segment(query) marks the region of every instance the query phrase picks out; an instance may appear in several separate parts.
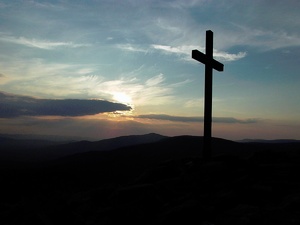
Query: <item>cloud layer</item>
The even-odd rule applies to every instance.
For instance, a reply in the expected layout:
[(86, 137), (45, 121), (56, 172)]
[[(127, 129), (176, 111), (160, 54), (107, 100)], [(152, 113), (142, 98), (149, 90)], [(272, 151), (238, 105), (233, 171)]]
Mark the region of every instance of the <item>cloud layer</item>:
[(117, 103), (101, 100), (92, 100), (70, 99), (39, 99), (35, 98), (16, 95), (11, 95), (1, 92), (0, 93), (0, 118), (9, 118), (21, 116), (69, 116), (71, 117), (76, 116), (93, 115), (107, 112), (124, 111), (131, 110), (131, 107), (123, 104)]
[[(203, 117), (188, 117), (178, 116), (174, 116), (163, 114), (149, 114), (147, 115), (140, 115), (136, 117), (138, 118), (149, 119), (162, 120), (166, 120), (176, 122), (202, 122), (204, 121)], [(238, 119), (231, 117), (214, 117), (213, 120), (213, 122), (218, 123), (236, 123), (247, 124), (252, 123), (256, 123), (259, 121), (256, 119), (248, 119), (244, 120)]]
[(90, 46), (91, 45), (85, 44), (75, 44), (72, 42), (55, 42), (47, 40), (43, 40), (31, 39), (24, 37), (5, 36), (1, 35), (3, 36), (0, 36), (0, 41), (8, 42), (34, 48), (44, 49), (48, 50), (60, 47), (69, 47), (73, 48)]

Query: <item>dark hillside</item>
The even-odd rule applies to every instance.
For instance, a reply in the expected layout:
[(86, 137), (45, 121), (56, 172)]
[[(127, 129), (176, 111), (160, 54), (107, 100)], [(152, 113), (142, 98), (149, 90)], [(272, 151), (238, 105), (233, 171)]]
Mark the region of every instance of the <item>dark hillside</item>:
[(17, 139), (4, 137), (0, 137), (0, 149), (1, 147), (0, 156), (1, 160), (20, 161), (26, 162), (27, 161), (35, 162), (43, 160), (52, 160), (71, 155), (93, 151), (107, 151), (115, 149), (122, 147), (146, 143), (150, 143), (158, 141), (163, 139), (167, 137), (158, 134), (150, 133), (152, 134), (138, 135), (124, 136), (115, 138), (92, 142), (93, 141), (74, 141), (65, 143), (50, 141), (41, 140), (23, 139)]
[(51, 146), (55, 146), (62, 143), (58, 142), (50, 141), (46, 140), (24, 139), (17, 139), (6, 137), (0, 137), (0, 160), (3, 161), (3, 160), (8, 161), (6, 160), (13, 161), (26, 161), (32, 158), (32, 156), (36, 155), (37, 150), (43, 148)]
[[(216, 138), (213, 139), (213, 157), (211, 161), (203, 161), (201, 156), (202, 142), (202, 137), (184, 136), (165, 138), (155, 142), (128, 146), (109, 151), (89, 151), (90, 142), (81, 142), (75, 146), (85, 147), (85, 153), (80, 153), (49, 161), (19, 164), (7, 162), (6, 166), (0, 172), (2, 183), (0, 210), (0, 224), (120, 224), (124, 223), (133, 224), (211, 224), (215, 225), (250, 224), (280, 224), (284, 225), (299, 224), (300, 220), (300, 183), (299, 179), (300, 163), (300, 144), (295, 143), (269, 144), (254, 143), (248, 144), (234, 142)], [(65, 147), (74, 147), (73, 143)]]

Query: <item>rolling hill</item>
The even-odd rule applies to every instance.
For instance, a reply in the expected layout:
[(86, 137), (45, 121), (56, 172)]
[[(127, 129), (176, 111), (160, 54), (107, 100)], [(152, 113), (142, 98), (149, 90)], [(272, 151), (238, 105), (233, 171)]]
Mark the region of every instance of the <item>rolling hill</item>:
[(300, 143), (239, 143), (218, 138), (213, 138), (213, 158), (209, 161), (202, 160), (202, 137), (188, 136), (166, 137), (154, 134), (122, 137), (114, 139), (92, 142), (83, 141), (49, 146), (35, 149), (61, 153), (34, 161), (14, 161), (1, 161), (0, 175), (2, 183), (0, 210), (0, 224), (118, 224), (122, 223), (154, 225), (171, 224), (212, 224), (216, 225), (249, 224), (296, 224), (300, 221), (299, 210), (300, 183), (298, 178), (300, 169)]
[(150, 133), (151, 134), (125, 136), (93, 142), (89, 141), (70, 141), (72, 142), (61, 141), (57, 142), (37, 139), (22, 139), (10, 137), (0, 137), (0, 145), (1, 149), (0, 154), (0, 158), (3, 160), (32, 161), (49, 160), (58, 158), (70, 155), (92, 151), (107, 151), (122, 147), (133, 145), (158, 141), (166, 137), (158, 134)]

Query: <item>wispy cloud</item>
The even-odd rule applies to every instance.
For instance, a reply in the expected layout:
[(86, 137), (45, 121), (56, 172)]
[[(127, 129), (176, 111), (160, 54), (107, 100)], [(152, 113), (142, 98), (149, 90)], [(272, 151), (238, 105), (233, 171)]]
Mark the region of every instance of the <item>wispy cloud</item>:
[(164, 74), (160, 74), (151, 78), (146, 81), (146, 86), (154, 86), (159, 84), (163, 82), (165, 79), (163, 75)]
[[(191, 117), (175, 116), (163, 114), (149, 114), (145, 115), (140, 115), (135, 117), (138, 118), (148, 119), (161, 120), (166, 120), (176, 122), (202, 122), (204, 121), (203, 117)], [(218, 123), (236, 123), (247, 124), (252, 123), (256, 123), (260, 120), (254, 119), (246, 119), (244, 120), (238, 119), (231, 117), (214, 117), (213, 120), (213, 122)]]
[(196, 48), (198, 47), (194, 46), (180, 46), (174, 47), (166, 45), (159, 45), (153, 44), (152, 47), (153, 48), (157, 50), (160, 50), (166, 53), (184, 54), (190, 54), (191, 50), (195, 49)]
[(8, 6), (4, 3), (2, 2), (1, 2), (0, 3), (0, 8), (4, 8)]
[[(185, 57), (182, 59), (191, 60), (191, 51), (195, 49), (198, 49), (204, 52), (206, 50), (202, 47), (199, 47), (191, 45), (186, 45), (174, 47), (166, 45), (152, 45), (152, 48), (159, 50), (167, 54), (176, 54)], [(214, 49), (214, 58), (215, 58), (222, 61), (235, 61), (245, 57), (247, 55), (246, 52), (239, 52), (235, 54), (230, 53)]]
[(4, 84), (4, 83), (8, 82), (9, 79), (8, 78), (5, 74), (1, 73), (0, 74), (0, 84)]
[(126, 111), (131, 110), (131, 107), (123, 104), (117, 103), (101, 100), (94, 100), (72, 99), (39, 99), (31, 97), (27, 97), (18, 95), (14, 95), (0, 92), (0, 117), (5, 118), (24, 116), (72, 116), (70, 117), (76, 116), (93, 115), (101, 113), (119, 111)]
[(1, 80), (9, 83), (6, 89), (2, 89), (2, 91), (18, 94), (23, 94), (48, 98), (90, 98), (105, 99), (109, 101), (120, 102), (122, 95), (124, 100), (132, 100), (126, 103), (137, 105), (159, 105), (168, 103), (175, 98), (176, 90), (179, 86), (185, 85), (188, 81), (184, 80), (180, 82), (170, 82), (165, 74), (159, 72), (150, 76), (144, 76), (145, 70), (143, 65), (134, 70), (122, 73), (117, 77), (112, 77), (103, 72), (99, 72), (97, 65), (91, 64), (80, 64), (58, 63), (47, 62), (42, 59), (32, 59), (28, 60), (23, 60), (13, 61), (6, 65), (0, 62), (0, 66), (4, 66), (3, 74), (9, 74)]
[(31, 7), (33, 7), (39, 9), (45, 9), (60, 10), (64, 9), (63, 5), (61, 4), (54, 4), (47, 2), (41, 2), (30, 0), (32, 1), (28, 1), (23, 4), (26, 4)]
[(233, 54), (221, 51), (215, 50), (214, 51), (214, 58), (215, 58), (221, 61), (235, 61), (243, 58), (246, 57), (247, 53), (245, 52), (238, 52), (237, 54)]
[(196, 7), (194, 6), (198, 5), (202, 4), (206, 2), (206, 0), (187, 0), (183, 2), (184, 1), (178, 0), (174, 0), (176, 1), (171, 1), (167, 3), (172, 7), (177, 8), (181, 8), (179, 9), (183, 8)]
[(48, 50), (60, 47), (72, 47), (70, 48), (85, 47), (90, 46), (90, 44), (78, 44), (71, 42), (54, 42), (47, 40), (29, 39), (30, 38), (21, 37), (17, 37), (5, 35), (1, 35), (3, 36), (0, 36), (0, 41), (8, 42), (25, 46), (35, 48), (44, 49)]
[(218, 123), (239, 123), (244, 124), (257, 123), (261, 121), (258, 119), (244, 119), (244, 120), (231, 117), (213, 117), (213, 122)]
[[(37, 77), (30, 74), (24, 77), (20, 76), (10, 81), (10, 90), (16, 93), (25, 93), (37, 96), (50, 96), (58, 98), (64, 98), (67, 96), (73, 98), (83, 97), (86, 98), (99, 98), (111, 101), (125, 103), (126, 99), (131, 101), (126, 103), (132, 104), (136, 106), (149, 105), (160, 105), (172, 102), (175, 97), (175, 90), (180, 86), (186, 85), (187, 81), (175, 83), (170, 83), (164, 74), (160, 73), (146, 79), (143, 77), (124, 74), (120, 78), (110, 79), (107, 77), (99, 75), (93, 75), (89, 73), (93, 70), (88, 68), (79, 69), (76, 73), (76, 67), (74, 68), (70, 65), (65, 67), (62, 65), (52, 65), (56, 68), (61, 67), (58, 74), (50, 65), (45, 65), (46, 74), (43, 74), (42, 67), (40, 76)], [(48, 72), (48, 67), (50, 67)]]
[(200, 98), (202, 99), (196, 99), (188, 100), (184, 105), (184, 107), (189, 108), (194, 108), (195, 106), (199, 106), (203, 105), (204, 99), (205, 98)]
[(116, 47), (120, 49), (125, 51), (136, 52), (141, 52), (146, 53), (149, 51), (146, 49), (142, 48), (142, 47), (130, 44), (117, 44)]
[[(151, 45), (147, 48), (133, 45), (129, 44), (118, 44), (120, 45), (116, 45), (116, 47), (122, 50), (127, 51), (134, 52), (153, 53), (153, 50), (159, 51), (166, 54), (175, 54), (184, 60), (186, 60), (190, 61), (191, 59), (191, 51), (195, 49), (198, 49), (204, 52), (206, 50), (202, 47), (191, 45), (174, 46), (164, 45), (153, 44)], [(235, 61), (243, 58), (246, 57), (247, 53), (246, 52), (230, 53), (224, 51), (220, 51), (216, 49), (214, 49), (214, 58), (224, 61)]]
[(184, 85), (189, 82), (189, 80), (185, 80), (181, 82), (176, 83), (172, 83), (166, 82), (167, 80), (164, 74), (161, 73), (151, 78), (147, 79), (142, 86), (142, 89), (140, 89), (136, 96), (137, 102), (141, 103), (144, 105), (160, 105), (167, 104), (172, 102), (176, 100), (175, 94), (175, 90), (179, 87)]
[[(257, 45), (261, 45), (264, 49), (266, 47), (270, 49), (275, 49), (292, 46), (300, 46), (300, 39), (299, 35), (288, 34), (288, 33), (283, 31), (279, 32), (269, 31), (260, 31), (258, 30), (254, 36), (255, 39), (257, 39)], [(249, 43), (254, 44), (256, 44), (250, 41)]]
[(230, 47), (239, 45), (242, 46), (250, 46), (261, 49), (259, 51), (267, 51), (287, 47), (296, 46), (300, 46), (300, 39), (299, 35), (296, 30), (294, 31), (289, 31), (282, 28), (280, 29), (273, 29), (267, 28), (253, 27), (249, 25), (243, 25), (236, 23), (232, 24), (233, 28), (224, 35), (223, 41), (225, 46)]
[(173, 94), (174, 84), (169, 84), (165, 83), (165, 76), (161, 73), (150, 78), (145, 80), (141, 80), (137, 78), (123, 77), (117, 80), (112, 80), (99, 82), (98, 86), (98, 90), (107, 95), (115, 96), (117, 94), (124, 94), (131, 98), (134, 105), (159, 105), (164, 104), (168, 102), (173, 98)]

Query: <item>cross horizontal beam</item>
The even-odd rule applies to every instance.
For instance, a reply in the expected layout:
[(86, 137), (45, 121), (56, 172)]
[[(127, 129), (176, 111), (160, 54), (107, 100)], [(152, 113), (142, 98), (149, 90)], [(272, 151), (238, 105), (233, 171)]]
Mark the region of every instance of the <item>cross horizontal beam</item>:
[(224, 65), (221, 63), (212, 58), (208, 58), (207, 55), (206, 55), (201, 52), (197, 50), (192, 50), (192, 58), (206, 65), (209, 65), (214, 69), (221, 72), (222, 71), (224, 70)]

